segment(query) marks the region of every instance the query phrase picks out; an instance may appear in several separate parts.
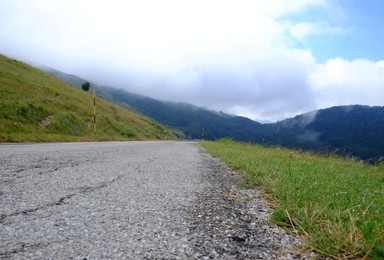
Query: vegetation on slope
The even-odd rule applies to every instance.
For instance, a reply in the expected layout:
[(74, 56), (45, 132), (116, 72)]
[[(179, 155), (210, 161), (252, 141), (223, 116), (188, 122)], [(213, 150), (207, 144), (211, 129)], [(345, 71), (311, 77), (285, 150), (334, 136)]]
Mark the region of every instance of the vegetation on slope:
[(154, 140), (175, 139), (171, 132), (161, 125), (118, 106), (97, 98), (97, 135), (93, 134), (93, 95), (74, 87), (24, 63), (0, 55), (0, 142), (76, 141), (107, 140)]
[(384, 120), (384, 107), (373, 107), (357, 105), (351, 106), (339, 106), (315, 111), (278, 122), (275, 125), (274, 138), (280, 138), (278, 144), (285, 146), (306, 149), (331, 151), (341, 155), (350, 155), (359, 157), (361, 159), (368, 160), (375, 162), (384, 156), (384, 138), (383, 134)]
[(302, 237), (304, 245), (324, 256), (347, 259), (356, 258), (384, 259), (384, 163), (375, 166), (367, 165), (359, 161), (349, 160), (333, 156), (317, 155), (312, 153), (295, 151), (281, 148), (267, 148), (260, 146), (241, 143), (235, 143), (228, 139), (218, 142), (204, 142), (203, 146), (215, 156), (220, 158), (231, 167), (239, 171), (243, 174), (246, 187), (263, 189), (271, 205), (275, 209), (271, 219), (280, 225), (296, 230)]
[(237, 141), (256, 143), (266, 145), (278, 145), (286, 147), (310, 150), (330, 152), (345, 156), (354, 156), (375, 163), (384, 155), (384, 140), (382, 132), (384, 125), (384, 107), (371, 107), (358, 105), (334, 107), (315, 111), (271, 124), (262, 124), (243, 117), (233, 116), (186, 104), (160, 101), (114, 88), (102, 87), (103, 93), (108, 100), (119, 103), (123, 106), (132, 108), (136, 111), (183, 133), (185, 138), (211, 140), (229, 137)]
[(269, 133), (271, 129), (269, 126), (261, 124), (244, 117), (230, 115), (220, 112), (213, 111), (208, 109), (184, 103), (178, 103), (161, 101), (135, 94), (129, 93), (124, 90), (107, 87), (102, 87), (103, 93), (108, 100), (119, 103), (123, 106), (131, 108), (138, 112), (166, 125), (175, 131), (176, 134), (181, 133), (180, 138), (214, 140), (229, 136), (238, 141), (246, 141), (258, 143), (265, 142), (268, 138)]
[[(230, 115), (187, 104), (160, 101), (147, 97), (130, 93), (125, 90), (102, 86), (97, 88), (100, 96), (109, 101), (134, 110), (171, 128), (174, 133), (181, 138), (194, 139), (215, 140), (226, 137), (230, 137), (237, 141), (249, 142), (267, 145), (277, 145), (294, 148), (330, 152), (345, 156), (354, 156), (375, 164), (384, 154), (384, 140), (382, 132), (384, 125), (384, 107), (352, 106), (342, 106), (319, 110), (304, 114), (272, 124), (261, 124), (247, 118)], [(76, 76), (67, 74), (50, 68), (43, 68), (48, 73), (69, 83), (80, 88), (86, 80)]]

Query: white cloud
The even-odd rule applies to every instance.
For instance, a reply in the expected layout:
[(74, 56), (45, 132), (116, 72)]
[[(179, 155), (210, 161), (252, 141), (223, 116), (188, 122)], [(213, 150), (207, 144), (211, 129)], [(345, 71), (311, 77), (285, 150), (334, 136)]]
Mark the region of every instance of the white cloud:
[(103, 1), (74, 0), (48, 1), (44, 0), (28, 1), (12, 0), (7, 2), (8, 8), (4, 8), (2, 12), (8, 15), (4, 18), (12, 21), (9, 31), (4, 33), (16, 42), (18, 50), (23, 46), (26, 52), (36, 50), (42, 54), (41, 59), (51, 56), (61, 59), (87, 59), (102, 62), (115, 63), (124, 59), (135, 66), (158, 71), (170, 69), (177, 67), (192, 55), (207, 56), (223, 56), (240, 48), (250, 48), (260, 50), (275, 44), (280, 36), (282, 29), (274, 20), (275, 16), (299, 11), (311, 6), (320, 4), (324, 1), (310, 0), (284, 0), (262, 1), (240, 0), (236, 1), (220, 0), (204, 1), (200, 0), (190, 1), (170, 0), (160, 1), (147, 0), (139, 1), (126, 1), (112, 0), (107, 2)]
[(332, 35), (344, 33), (342, 29), (337, 27), (333, 27), (323, 22), (316, 23), (310, 22), (300, 22), (298, 23), (288, 23), (284, 26), (286, 26), (290, 36), (295, 39), (303, 42), (307, 42), (307, 40), (310, 36), (317, 35)]
[(304, 42), (313, 35), (326, 35), (339, 33), (341, 29), (327, 21), (308, 19), (291, 19), (312, 10), (330, 11), (333, 2), (326, 0), (183, 0), (102, 1), (96, 0), (59, 0), (55, 1), (41, 0), (0, 0), (2, 4), (0, 11), (0, 50), (7, 55), (59, 69), (104, 84), (126, 88), (130, 91), (165, 100), (188, 102), (232, 113), (239, 113), (256, 119), (275, 120), (329, 105), (354, 103), (371, 104), (382, 104), (378, 94), (382, 87), (382, 76), (383, 62), (331, 60), (324, 64), (317, 64), (312, 52), (296, 48), (292, 42), (299, 41)]
[(356, 104), (383, 105), (383, 97), (382, 92), (384, 89), (384, 68), (381, 64), (383, 62), (374, 62), (366, 60), (358, 60), (348, 61), (338, 58), (327, 61), (325, 64), (318, 65), (310, 77), (310, 83), (317, 96), (317, 103), (323, 106), (345, 105)]
[(310, 35), (318, 31), (318, 29), (316, 25), (312, 23), (304, 22), (306, 23), (299, 23), (295, 24), (289, 28), (290, 35), (291, 35), (295, 38), (301, 40), (306, 38)]

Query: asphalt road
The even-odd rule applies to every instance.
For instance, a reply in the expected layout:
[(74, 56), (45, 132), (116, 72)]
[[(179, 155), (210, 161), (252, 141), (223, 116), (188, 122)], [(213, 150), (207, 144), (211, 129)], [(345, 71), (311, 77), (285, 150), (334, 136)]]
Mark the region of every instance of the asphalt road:
[(186, 210), (196, 198), (196, 194), (208, 184), (201, 179), (202, 162), (203, 158), (197, 143), (185, 142), (107, 142), (105, 143), (67, 143), (0, 145), (0, 171), (1, 175), (0, 194), (0, 258), (72, 258), (76, 259), (121, 258), (191, 258), (195, 253), (189, 242), (190, 232), (186, 218)]
[(298, 241), (280, 229), (270, 224), (268, 220), (271, 212), (262, 196), (262, 191), (252, 190), (242, 190), (237, 187), (238, 174), (231, 171), (217, 159), (212, 158), (195, 142), (107, 142), (99, 143), (0, 144), (0, 259), (209, 259), (303, 259), (302, 255), (293, 252), (290, 247)]

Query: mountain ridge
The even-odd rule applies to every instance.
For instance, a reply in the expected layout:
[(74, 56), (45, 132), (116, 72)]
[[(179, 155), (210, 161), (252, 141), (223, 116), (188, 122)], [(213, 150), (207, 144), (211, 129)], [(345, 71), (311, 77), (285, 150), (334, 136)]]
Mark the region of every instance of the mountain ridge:
[[(156, 100), (142, 95), (131, 93), (123, 89), (104, 86), (98, 86), (99, 94), (104, 98), (113, 102), (134, 110), (141, 114), (165, 125), (172, 129), (179, 138), (215, 140), (226, 137), (239, 141), (257, 143), (265, 145), (279, 145), (292, 148), (327, 152), (356, 157), (366, 160), (376, 161), (384, 156), (384, 135), (382, 129), (384, 129), (384, 107), (376, 106), (372, 107), (360, 105), (338, 106), (316, 110), (272, 123), (260, 123), (245, 117), (229, 115), (190, 104)], [(65, 80), (65, 75), (61, 75), (61, 79)]]

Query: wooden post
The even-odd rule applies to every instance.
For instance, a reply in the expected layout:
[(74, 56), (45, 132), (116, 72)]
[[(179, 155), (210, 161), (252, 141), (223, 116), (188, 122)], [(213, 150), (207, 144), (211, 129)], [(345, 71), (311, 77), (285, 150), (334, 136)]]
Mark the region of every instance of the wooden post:
[(95, 136), (96, 134), (96, 90), (94, 87), (94, 115), (93, 130)]

